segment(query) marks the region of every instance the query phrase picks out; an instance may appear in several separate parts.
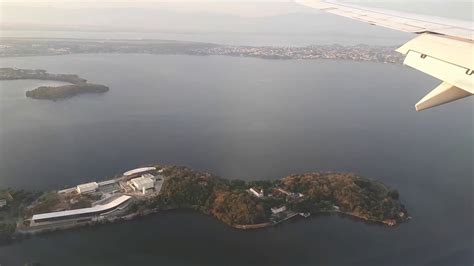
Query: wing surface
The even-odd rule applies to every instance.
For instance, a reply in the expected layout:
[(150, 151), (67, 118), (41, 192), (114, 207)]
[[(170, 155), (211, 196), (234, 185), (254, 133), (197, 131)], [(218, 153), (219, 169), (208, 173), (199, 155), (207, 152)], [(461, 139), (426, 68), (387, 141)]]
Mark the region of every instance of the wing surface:
[(460, 99), (474, 94), (474, 44), (473, 40), (474, 32), (473, 22), (456, 20), (381, 9), (369, 8), (332, 1), (298, 0), (297, 2), (304, 5), (337, 15), (400, 31), (415, 33), (419, 35), (396, 50), (406, 56), (404, 64), (430, 75), (443, 81), (440, 85), (420, 100), (415, 106), (418, 111)]

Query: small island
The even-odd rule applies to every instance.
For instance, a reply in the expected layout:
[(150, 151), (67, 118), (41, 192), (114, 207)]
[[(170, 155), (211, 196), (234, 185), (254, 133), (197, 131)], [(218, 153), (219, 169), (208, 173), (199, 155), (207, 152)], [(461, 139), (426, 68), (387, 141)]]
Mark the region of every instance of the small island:
[(399, 198), (399, 192), (379, 182), (350, 173), (316, 172), (290, 175), (281, 179), (256, 181), (228, 180), (206, 172), (197, 171), (186, 167), (171, 165), (152, 165), (131, 170), (108, 180), (86, 183), (57, 191), (39, 192), (31, 192), (9, 189), (0, 190), (0, 240), (4, 241), (30, 234), (125, 220), (158, 212), (177, 209), (187, 209), (197, 211), (215, 218), (232, 227), (239, 229), (256, 229), (276, 225), (292, 218), (305, 217), (322, 213), (333, 213), (351, 216), (363, 220), (388, 226), (394, 226), (409, 219), (407, 211)]
[(35, 89), (26, 92), (26, 96), (30, 98), (36, 99), (57, 100), (69, 98), (78, 95), (88, 93), (105, 93), (110, 89), (104, 85), (87, 83), (87, 80), (73, 74), (53, 74), (49, 73), (45, 70), (37, 69), (33, 70), (29, 69), (0, 68), (0, 80), (14, 80), (27, 79), (48, 80), (72, 83), (70, 85), (54, 86), (41, 86)]

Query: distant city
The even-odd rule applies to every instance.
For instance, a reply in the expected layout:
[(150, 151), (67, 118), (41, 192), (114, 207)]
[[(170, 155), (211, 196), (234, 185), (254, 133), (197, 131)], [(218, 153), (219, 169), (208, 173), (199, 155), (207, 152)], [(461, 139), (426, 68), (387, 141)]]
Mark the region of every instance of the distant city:
[(205, 43), (175, 41), (153, 40), (88, 40), (66, 39), (2, 39), (0, 42), (0, 57), (30, 56), (51, 55), (80, 54), (93, 53), (126, 53), (149, 54), (175, 54), (209, 56), (216, 55), (242, 57), (255, 57), (265, 59), (329, 59), (363, 61), (397, 64), (401, 64), (404, 56), (394, 51), (397, 48), (393, 46), (377, 46), (365, 45), (343, 46), (335, 44), (333, 45), (314, 45), (302, 47), (247, 46), (234, 46)]

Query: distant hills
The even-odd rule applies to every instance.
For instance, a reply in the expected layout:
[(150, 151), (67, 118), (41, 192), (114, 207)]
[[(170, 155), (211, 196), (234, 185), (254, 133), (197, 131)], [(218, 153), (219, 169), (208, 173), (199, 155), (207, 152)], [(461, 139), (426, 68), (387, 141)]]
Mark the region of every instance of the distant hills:
[[(377, 27), (324, 13), (292, 3), (285, 3), (287, 11), (274, 12), (269, 15), (247, 17), (233, 14), (199, 11), (179, 11), (162, 8), (72, 8), (22, 7), (8, 6), (2, 7), (3, 12), (1, 30), (42, 31), (79, 31), (102, 32), (152, 32), (186, 34), (231, 34), (254, 35), (260, 37), (264, 35), (273, 35), (282, 38), (298, 35), (319, 38), (328, 38), (339, 35), (345, 35), (348, 39), (352, 36), (362, 39), (366, 36), (375, 36), (381, 40), (386, 40), (384, 44), (397, 45), (411, 38), (408, 34)], [(262, 10), (274, 8), (269, 4), (262, 4), (258, 7)], [(366, 43), (370, 44), (383, 44), (381, 43)]]

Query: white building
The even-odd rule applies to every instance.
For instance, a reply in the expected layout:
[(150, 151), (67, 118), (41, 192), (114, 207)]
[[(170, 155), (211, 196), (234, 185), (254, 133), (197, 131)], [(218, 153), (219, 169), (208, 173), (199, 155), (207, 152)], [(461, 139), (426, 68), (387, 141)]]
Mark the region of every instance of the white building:
[(258, 191), (253, 188), (250, 188), (249, 191), (254, 195), (259, 198), (260, 198), (264, 197), (264, 193), (262, 189), (261, 188), (260, 192), (256, 192)]
[(291, 194), (291, 193), (283, 189), (279, 188), (277, 190), (282, 193), (288, 196), (292, 195)]
[(155, 180), (153, 176), (149, 174), (146, 174), (142, 176), (141, 177), (132, 179), (130, 180), (130, 184), (134, 190), (139, 190), (143, 192), (143, 195), (147, 189), (149, 189), (154, 188), (155, 182)]
[(95, 192), (98, 188), (99, 187), (97, 183), (98, 182), (89, 182), (91, 183), (87, 183), (79, 185), (76, 187), (76, 191), (81, 194)]
[(7, 205), (7, 201), (5, 199), (1, 199), (0, 202), (0, 208), (2, 208)]
[(47, 223), (63, 222), (64, 221), (77, 219), (86, 220), (91, 220), (96, 217), (102, 214), (108, 213), (114, 210), (128, 201), (131, 197), (126, 195), (122, 195), (112, 201), (102, 205), (97, 205), (89, 208), (85, 208), (79, 209), (62, 211), (56, 212), (37, 214), (33, 215), (31, 220), (32, 220), (31, 226)]
[(278, 208), (276, 207), (271, 208), (272, 213), (275, 214), (283, 212), (287, 210), (286, 206), (282, 206)]

